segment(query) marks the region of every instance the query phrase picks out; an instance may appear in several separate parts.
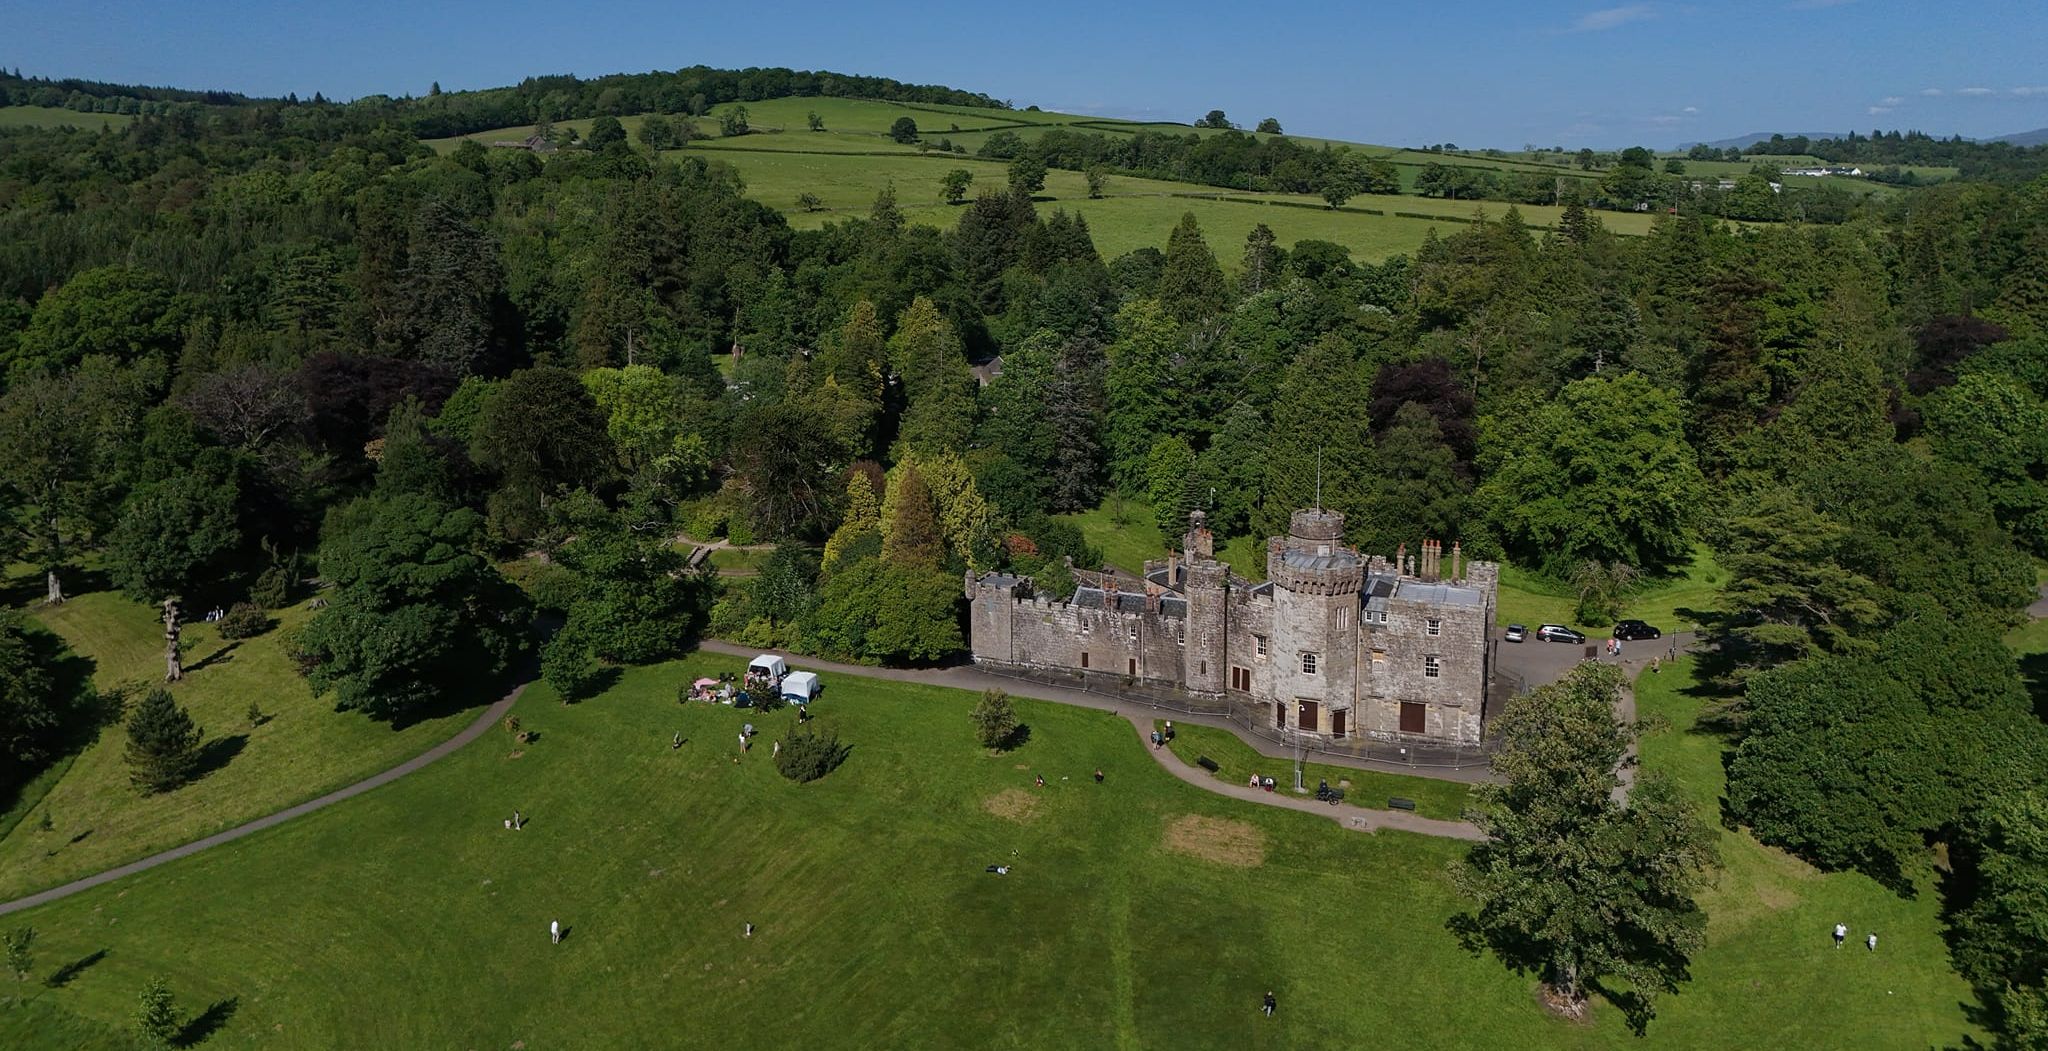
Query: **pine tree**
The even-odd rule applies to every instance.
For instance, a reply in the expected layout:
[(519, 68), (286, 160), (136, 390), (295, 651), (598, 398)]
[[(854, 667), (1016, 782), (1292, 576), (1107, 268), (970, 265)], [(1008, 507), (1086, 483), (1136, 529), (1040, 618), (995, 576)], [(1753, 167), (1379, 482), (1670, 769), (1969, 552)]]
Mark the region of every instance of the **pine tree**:
[(1228, 302), (1225, 280), (1219, 264), (1202, 235), (1194, 213), (1185, 213), (1169, 237), (1165, 261), (1158, 288), (1158, 300), (1173, 318), (1184, 323), (1222, 313)]
[(1281, 264), (1281, 254), (1272, 231), (1265, 223), (1258, 223), (1247, 236), (1240, 279), (1243, 290), (1247, 295), (1255, 295), (1263, 291), (1277, 280)]
[(1444, 441), (1436, 418), (1421, 403), (1409, 402), (1400, 407), (1392, 424), (1379, 437), (1372, 457), (1376, 497), (1372, 502), (1370, 518), (1350, 531), (1354, 543), (1367, 550), (1390, 552), (1405, 543), (1415, 550), (1424, 539), (1450, 540), (1458, 537), (1469, 487), (1459, 475), (1457, 455)]
[(1195, 456), (1185, 440), (1175, 435), (1168, 435), (1155, 442), (1148, 454), (1146, 468), (1146, 495), (1162, 534), (1169, 537), (1178, 535), (1186, 526), (1188, 514), (1199, 502), (1194, 486)]
[(176, 1045), (180, 1030), (180, 1022), (174, 997), (163, 977), (153, 977), (145, 986), (140, 996), (135, 1025), (143, 1046), (154, 1051), (166, 1051)]
[(934, 569), (942, 566), (944, 555), (944, 536), (931, 493), (915, 463), (906, 461), (897, 468), (883, 511), (883, 559), (904, 568)]
[(149, 691), (128, 719), (129, 742), (125, 756), (131, 771), (131, 781), (146, 793), (164, 792), (177, 787), (190, 777), (196, 763), (202, 733), (185, 710), (176, 704), (168, 691), (159, 688)]
[(904, 450), (913, 453), (935, 453), (965, 449), (973, 433), (975, 381), (968, 370), (958, 336), (930, 299), (920, 296), (904, 311), (890, 344), (891, 358), (903, 381), (907, 403), (897, 437)]
[(1167, 399), (1168, 371), (1179, 346), (1177, 326), (1156, 300), (1135, 300), (1120, 311), (1116, 324), (1119, 339), (1109, 348), (1105, 387), (1109, 411), (1106, 435), (1111, 475), (1118, 488), (1136, 494), (1144, 485), (1146, 456), (1157, 437), (1177, 429)]
[(1284, 533), (1293, 510), (1316, 505), (1320, 475), (1320, 506), (1363, 521), (1371, 494), (1370, 469), (1371, 454), (1369, 385), (1345, 340), (1333, 334), (1317, 340), (1290, 367), (1276, 397), (1268, 442), (1263, 499), (1255, 535), (1268, 536)]
[(822, 566), (828, 573), (836, 567), (852, 546), (865, 536), (879, 533), (881, 522), (880, 502), (867, 472), (862, 469), (850, 472), (847, 488), (847, 508), (841, 523), (827, 542), (823, 554)]

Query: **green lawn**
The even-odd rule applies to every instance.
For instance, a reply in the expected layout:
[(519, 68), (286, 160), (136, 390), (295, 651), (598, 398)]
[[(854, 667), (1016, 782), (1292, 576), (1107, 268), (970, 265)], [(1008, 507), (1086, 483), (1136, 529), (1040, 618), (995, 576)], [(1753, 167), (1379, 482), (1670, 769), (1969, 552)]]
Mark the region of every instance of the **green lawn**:
[[(1709, 946), (1683, 993), (1665, 1001), (1646, 1045), (1604, 1007), (1583, 1027), (1547, 1018), (1528, 979), (1459, 949), (1444, 924), (1460, 907), (1446, 877), (1463, 844), (1397, 833), (1354, 834), (1316, 816), (1236, 802), (1182, 783), (1157, 765), (1126, 721), (1106, 713), (1019, 700), (1030, 738), (1014, 753), (992, 755), (971, 743), (967, 693), (835, 676), (818, 713), (853, 749), (844, 768), (809, 786), (781, 780), (764, 754), (791, 717), (672, 702), (675, 682), (740, 662), (706, 656), (629, 672), (612, 692), (570, 708), (537, 685), (517, 709), (541, 738), (516, 755), (497, 733), (413, 777), (280, 827), (19, 916), (40, 930), (37, 973), (82, 964), (61, 989), (32, 985), (27, 1008), (0, 1011), (0, 1047), (115, 1047), (146, 978), (164, 974), (188, 1012), (231, 1003), (214, 1045), (292, 1048), (691, 1046), (718, 1032), (752, 1045), (820, 1047), (1366, 1047), (1403, 1033), (1432, 1048), (1836, 1047), (1923, 1048), (1964, 1034), (1961, 983), (1946, 974), (1930, 896), (1902, 902), (1857, 877), (1822, 877), (1755, 847), (1732, 844)], [(1825, 929), (1837, 918), (1884, 931), (1886, 952), (1830, 954)], [(1715, 772), (1715, 752), (1652, 742), (1649, 760), (1699, 779)], [(749, 718), (764, 729), (754, 754), (738, 763), (731, 736)], [(1267, 988), (1279, 993), (1279, 1016), (1260, 1018), (1255, 1004)], [(514, 806), (532, 821), (521, 833), (500, 826)], [(545, 939), (552, 918), (570, 928), (560, 947)]]
[[(313, 695), (286, 658), (280, 632), (305, 621), (308, 612), (302, 606), (283, 612), (281, 628), (256, 638), (223, 644), (212, 625), (200, 622), (185, 627), (187, 677), (170, 689), (203, 729), (218, 766), (196, 782), (168, 794), (143, 798), (130, 786), (123, 756), (127, 736), (119, 725), (107, 727), (44, 792), (35, 812), (50, 811), (55, 831), (43, 833), (35, 820), (22, 820), (0, 839), (0, 900), (49, 887), (183, 843), (302, 801), (396, 764), (454, 734), (474, 712), (451, 714), (397, 731), (353, 713), (337, 713)], [(162, 680), (162, 629), (154, 610), (106, 591), (77, 595), (60, 607), (38, 610), (35, 616), (96, 665), (94, 677), (101, 686)], [(246, 715), (253, 700), (269, 720), (252, 728)]]
[(773, 555), (772, 550), (750, 550), (731, 548), (713, 549), (707, 560), (725, 575), (756, 575)]
[(97, 131), (105, 127), (122, 127), (136, 119), (131, 115), (121, 114), (80, 112), (60, 107), (14, 106), (0, 106), (0, 128), (25, 127), (71, 127), (89, 131)]
[(1079, 528), (1087, 543), (1099, 550), (1105, 561), (1132, 574), (1141, 573), (1145, 560), (1164, 558), (1168, 552), (1167, 541), (1158, 527), (1149, 506), (1137, 501), (1113, 497), (1092, 511), (1055, 517)]
[[(1941, 933), (1940, 900), (1931, 878), (1923, 874), (1916, 897), (1902, 899), (1861, 874), (1824, 873), (1739, 831), (1720, 830), (1722, 871), (1702, 900), (1709, 913), (1708, 947), (1695, 961), (1691, 986), (1664, 1002), (1649, 1034), (1654, 1039), (1697, 1027), (1729, 1026), (1728, 1047), (1954, 1047), (1965, 1034), (1982, 1039), (1963, 1017), (1962, 1005), (1975, 1003), (1969, 987), (1951, 970)], [(1642, 673), (1635, 684), (1639, 718), (1664, 726), (1641, 740), (1642, 763), (1675, 776), (1708, 822), (1720, 829), (1720, 801), (1725, 785), (1722, 738), (1689, 729), (1703, 702), (1692, 678), (1694, 659), (1685, 657), (1656, 674)], [(1852, 946), (1835, 951), (1828, 936), (1836, 922), (1849, 924)], [(1873, 955), (1859, 946), (1863, 936), (1873, 931), (1880, 935), (1880, 950)], [(1737, 1040), (1733, 1031), (1757, 1026), (1767, 1035)]]
[[(1470, 790), (1464, 783), (1308, 762), (1303, 765), (1303, 784), (1312, 790), (1320, 779), (1347, 789), (1348, 802), (1362, 807), (1384, 809), (1391, 797), (1404, 797), (1417, 802), (1417, 812), (1425, 816), (1452, 820), (1463, 817)], [(1245, 784), (1253, 773), (1275, 778), (1277, 792), (1292, 792), (1292, 761), (1264, 756), (1228, 730), (1184, 723), (1176, 728), (1175, 738), (1168, 747), (1182, 762), (1195, 767), (1197, 758), (1207, 756), (1220, 766), (1212, 777), (1234, 784)]]
[[(1694, 629), (1698, 624), (1683, 611), (1699, 613), (1713, 610), (1718, 590), (1725, 584), (1725, 574), (1705, 547), (1695, 548), (1693, 559), (1683, 570), (1668, 577), (1644, 582), (1622, 607), (1620, 617), (1640, 619), (1667, 632)], [(1557, 623), (1576, 627), (1593, 637), (1603, 630), (1575, 622), (1577, 600), (1569, 587), (1505, 562), (1502, 566), (1496, 618), (1500, 625), (1519, 623), (1533, 630), (1538, 624)]]

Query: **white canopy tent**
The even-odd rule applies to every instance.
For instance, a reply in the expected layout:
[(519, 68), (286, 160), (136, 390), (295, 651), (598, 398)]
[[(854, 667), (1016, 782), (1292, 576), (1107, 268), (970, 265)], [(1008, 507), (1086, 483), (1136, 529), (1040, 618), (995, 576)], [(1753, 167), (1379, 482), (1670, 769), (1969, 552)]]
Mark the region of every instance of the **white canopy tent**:
[(797, 704), (805, 704), (817, 697), (822, 692), (822, 682), (815, 673), (803, 671), (789, 673), (782, 681), (781, 695), (784, 699)]
[(785, 663), (780, 657), (768, 654), (758, 656), (751, 661), (748, 669), (750, 673), (756, 673), (779, 679), (787, 674), (787, 667)]

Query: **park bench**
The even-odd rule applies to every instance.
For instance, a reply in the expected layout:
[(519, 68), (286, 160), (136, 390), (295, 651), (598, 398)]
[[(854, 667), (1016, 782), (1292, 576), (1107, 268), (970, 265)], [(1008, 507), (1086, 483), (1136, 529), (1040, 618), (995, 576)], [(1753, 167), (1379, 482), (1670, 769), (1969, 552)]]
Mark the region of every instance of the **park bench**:
[(1413, 812), (1417, 809), (1417, 804), (1413, 800), (1401, 797), (1391, 797), (1388, 804), (1391, 809)]
[(1199, 766), (1213, 773), (1220, 772), (1220, 767), (1215, 761), (1204, 755), (1197, 758), (1196, 763)]

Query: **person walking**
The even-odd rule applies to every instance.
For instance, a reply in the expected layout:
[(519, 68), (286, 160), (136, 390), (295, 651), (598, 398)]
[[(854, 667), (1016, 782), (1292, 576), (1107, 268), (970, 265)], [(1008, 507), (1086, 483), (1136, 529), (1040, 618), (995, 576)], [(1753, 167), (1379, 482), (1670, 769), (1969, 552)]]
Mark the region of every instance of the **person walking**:
[(512, 827), (516, 830), (523, 830), (524, 821), (523, 816), (519, 811), (515, 810), (512, 820)]
[(772, 747), (771, 758), (778, 758), (781, 747), (781, 743), (779, 739), (774, 742)]
[(682, 743), (682, 738), (679, 731), (674, 734), (672, 741), (672, 750), (679, 749)]
[(1838, 949), (1842, 947), (1845, 941), (1848, 929), (1845, 923), (1837, 923), (1833, 930), (1833, 943), (1835, 948)]
[(749, 750), (749, 741), (746, 734), (743, 732), (738, 735), (738, 739), (743, 753)]
[(1096, 768), (1094, 772), (1094, 781), (1099, 784), (1104, 781), (1104, 771), (1100, 768)]
[(744, 937), (750, 938), (754, 931), (754, 926), (751, 922), (747, 922), (744, 926), (743, 938)]
[(1275, 1012), (1277, 1004), (1275, 996), (1272, 991), (1267, 991), (1262, 1002), (1262, 1013), (1268, 1017), (1272, 1016)]
[(551, 943), (558, 944), (561, 940), (561, 927), (558, 920), (550, 922)]
[(1874, 932), (1870, 932), (1866, 939), (1867, 951), (1874, 952), (1877, 946), (1878, 940), (1878, 935)]

